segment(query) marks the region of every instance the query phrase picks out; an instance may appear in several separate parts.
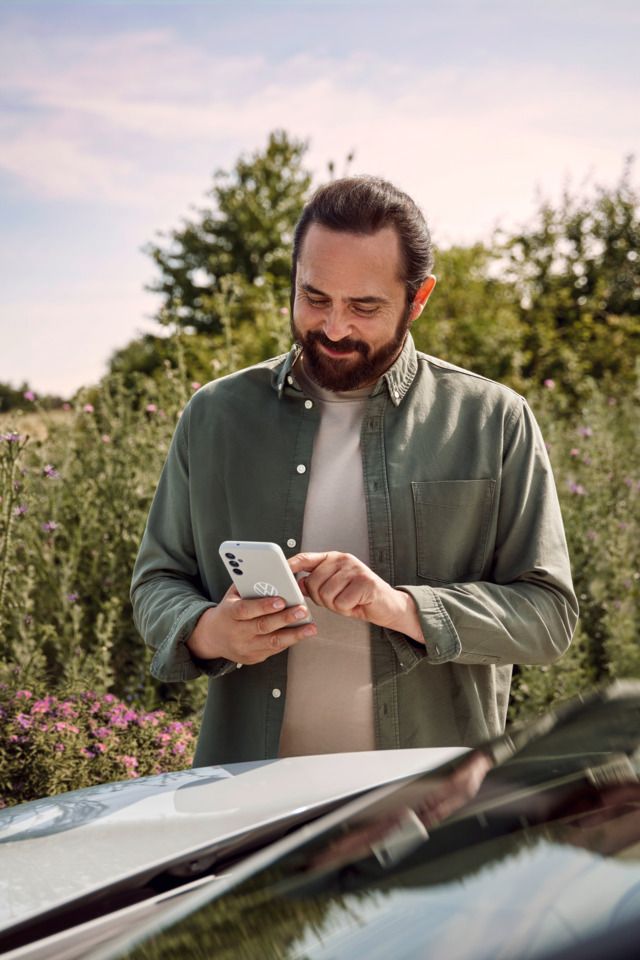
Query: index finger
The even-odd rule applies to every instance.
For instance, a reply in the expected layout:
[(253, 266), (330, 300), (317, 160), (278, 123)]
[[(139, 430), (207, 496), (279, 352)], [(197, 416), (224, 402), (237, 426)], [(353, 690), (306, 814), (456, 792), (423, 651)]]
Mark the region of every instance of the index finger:
[(316, 553), (301, 553), (289, 558), (288, 562), (292, 572), (297, 573), (302, 571), (311, 572), (324, 561), (328, 558), (328, 552)]

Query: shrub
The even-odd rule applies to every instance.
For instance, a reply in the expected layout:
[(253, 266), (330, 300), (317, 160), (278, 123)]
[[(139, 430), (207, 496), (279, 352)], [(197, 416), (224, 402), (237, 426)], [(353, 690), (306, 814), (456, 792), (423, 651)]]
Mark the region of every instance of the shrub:
[(3, 682), (0, 688), (0, 808), (40, 797), (108, 782), (183, 769), (191, 764), (194, 744), (193, 723), (173, 719), (163, 710), (148, 712), (136, 710), (111, 694), (100, 695), (92, 691), (54, 695), (40, 695), (30, 689), (16, 689)]

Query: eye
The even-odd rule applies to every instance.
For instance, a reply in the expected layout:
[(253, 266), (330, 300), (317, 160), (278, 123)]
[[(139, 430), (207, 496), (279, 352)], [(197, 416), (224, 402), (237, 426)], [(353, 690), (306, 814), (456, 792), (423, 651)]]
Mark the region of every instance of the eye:
[(378, 311), (378, 306), (369, 306), (354, 304), (352, 306), (353, 311), (359, 316), (364, 317), (371, 317), (375, 315)]
[(308, 295), (307, 294), (305, 298), (309, 305), (316, 308), (323, 308), (329, 305), (329, 301), (324, 299), (313, 298)]

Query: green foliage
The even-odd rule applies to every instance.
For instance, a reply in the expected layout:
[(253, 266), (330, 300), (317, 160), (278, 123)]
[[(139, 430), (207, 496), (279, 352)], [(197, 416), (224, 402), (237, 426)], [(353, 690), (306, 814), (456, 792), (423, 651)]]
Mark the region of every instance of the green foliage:
[(266, 292), (279, 309), (287, 306), (292, 235), (311, 182), (311, 176), (301, 165), (307, 144), (289, 138), (285, 132), (274, 132), (270, 136), (265, 150), (239, 159), (232, 173), (217, 171), (211, 193), (215, 206), (198, 211), (198, 217), (170, 233), (168, 246), (150, 244), (146, 249), (160, 270), (161, 279), (150, 288), (162, 294), (164, 304), (159, 318), (201, 332), (222, 332), (222, 307), (229, 295), (224, 281), (231, 282), (235, 310), (241, 320), (252, 320), (256, 305)]
[(477, 244), (469, 248), (455, 247), (437, 252), (436, 260), (437, 285), (426, 309), (412, 330), (418, 348), (495, 380), (507, 383), (516, 389), (523, 388), (523, 329), (519, 319), (517, 303), (512, 287), (492, 275), (493, 254), (486, 247)]
[(558, 209), (546, 201), (541, 204), (535, 223), (518, 234), (505, 238), (497, 252), (504, 256), (505, 280), (514, 284), (519, 298), (525, 377), (540, 382), (546, 378), (557, 379), (573, 396), (580, 396), (585, 378), (607, 379), (611, 386), (626, 388), (633, 382), (635, 361), (640, 354), (640, 223), (639, 197), (631, 185), (631, 167), (628, 163), (618, 184), (611, 190), (598, 187), (594, 197), (575, 197), (566, 192)]
[(580, 625), (569, 652), (556, 664), (540, 667), (522, 667), (517, 674), (512, 701), (512, 716), (521, 718), (538, 713), (558, 701), (598, 683), (624, 677), (640, 677), (640, 458), (638, 427), (640, 415), (640, 395), (638, 388), (617, 399), (592, 383), (584, 385), (585, 400), (577, 410), (567, 413), (567, 399), (554, 385), (532, 400), (549, 449), (558, 489), (572, 564), (574, 583), (581, 609)]
[(40, 797), (107, 782), (181, 769), (191, 761), (194, 747), (193, 723), (172, 719), (162, 710), (147, 712), (134, 709), (111, 694), (101, 695), (92, 691), (73, 693), (60, 691), (58, 696), (17, 686), (15, 673), (0, 685), (0, 808)]

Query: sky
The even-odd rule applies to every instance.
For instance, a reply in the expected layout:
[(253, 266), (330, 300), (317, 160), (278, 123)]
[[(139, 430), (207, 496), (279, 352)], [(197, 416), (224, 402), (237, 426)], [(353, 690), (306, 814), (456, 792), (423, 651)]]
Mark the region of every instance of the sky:
[[(640, 142), (640, 7), (635, 0), (542, 0), (530, 5), (506, 0), (294, 0), (214, 0), (195, 2), (0, 0), (0, 381), (66, 396), (104, 375), (110, 353), (146, 331), (157, 332), (158, 297), (144, 288), (158, 277), (144, 246), (205, 206), (215, 170), (230, 170), (239, 156), (264, 148), (269, 132), (278, 128), (308, 142), (307, 164), (318, 184), (326, 179), (330, 160), (341, 173), (348, 153), (355, 152), (350, 172), (383, 175), (411, 194), (423, 208), (439, 245), (487, 240), (497, 226), (513, 229), (531, 220), (541, 196), (556, 202), (565, 188), (582, 193), (618, 182), (626, 157), (638, 154)], [(640, 183), (637, 164), (631, 178)]]

